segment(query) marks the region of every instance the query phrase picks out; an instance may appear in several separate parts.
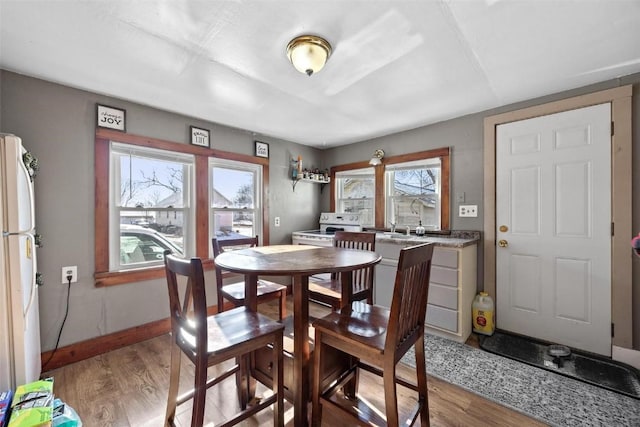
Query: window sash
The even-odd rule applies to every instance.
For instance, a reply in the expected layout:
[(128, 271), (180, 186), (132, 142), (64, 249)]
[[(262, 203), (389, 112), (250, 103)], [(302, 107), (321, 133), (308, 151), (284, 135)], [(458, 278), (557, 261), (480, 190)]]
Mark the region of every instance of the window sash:
[[(440, 159), (428, 159), (394, 164), (385, 166), (385, 223), (390, 225), (403, 226), (418, 226), (420, 223), (428, 229), (440, 229), (442, 208), (441, 203), (441, 175), (442, 171)], [(416, 171), (426, 169), (437, 169), (433, 183), (426, 185), (418, 183), (420, 191), (415, 194), (401, 194), (400, 186), (396, 183), (396, 173), (404, 171)], [(431, 186), (434, 188), (433, 192), (424, 189)]]
[[(180, 226), (182, 232), (183, 254), (189, 256), (195, 252), (194, 212), (192, 208), (194, 191), (193, 191), (195, 160), (193, 155), (166, 150), (135, 146), (112, 141), (110, 145), (109, 158), (110, 167), (109, 178), (109, 271), (121, 271), (161, 265), (162, 259), (149, 259), (143, 262), (124, 262), (121, 234), (122, 214), (128, 212), (172, 211), (181, 213), (180, 217), (181, 225), (176, 221), (176, 226)], [(147, 159), (154, 161), (170, 162), (182, 168), (182, 195), (179, 202), (182, 206), (167, 207), (153, 206), (144, 207), (136, 206), (124, 206), (121, 202), (121, 190), (122, 180), (121, 159), (126, 156), (133, 156), (140, 159)], [(170, 244), (165, 245), (171, 250)]]
[[(335, 174), (334, 183), (336, 190), (336, 212), (343, 213), (353, 212), (359, 214), (362, 222), (362, 226), (373, 226), (375, 223), (375, 170), (371, 167), (355, 169), (338, 172)], [(349, 180), (361, 181), (365, 187), (368, 180), (372, 191), (366, 191), (366, 188), (363, 189), (363, 196), (359, 197), (347, 197), (345, 186)]]
[[(262, 186), (262, 165), (240, 161), (216, 158), (210, 158), (209, 163), (209, 180), (210, 184), (209, 205), (209, 242), (214, 237), (227, 237), (233, 236), (252, 237), (257, 235), (263, 245), (262, 214)], [(234, 200), (228, 199), (231, 205), (221, 206), (215, 206), (216, 191), (221, 194), (220, 186), (225, 185), (225, 181), (219, 182), (225, 178), (220, 175), (216, 180), (216, 169), (220, 172), (227, 169), (230, 173), (237, 172), (248, 173), (251, 178), (251, 189), (251, 204), (239, 204)], [(213, 258), (213, 249), (209, 244), (209, 256)], [(235, 196), (239, 195), (236, 188)], [(225, 194), (227, 198), (232, 194)]]

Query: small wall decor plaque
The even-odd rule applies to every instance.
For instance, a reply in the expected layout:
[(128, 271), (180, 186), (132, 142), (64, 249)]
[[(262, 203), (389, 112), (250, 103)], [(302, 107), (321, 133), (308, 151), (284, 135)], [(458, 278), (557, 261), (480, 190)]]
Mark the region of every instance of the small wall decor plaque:
[(206, 129), (198, 128), (199, 127), (190, 126), (191, 140), (191, 144), (195, 145), (210, 148), (210, 131)]
[(266, 143), (258, 141), (255, 141), (255, 156), (260, 157), (269, 158), (269, 145)]
[(120, 109), (108, 106), (97, 104), (97, 126), (99, 127), (112, 129), (125, 132), (126, 130), (126, 125), (125, 120), (126, 112), (124, 109)]

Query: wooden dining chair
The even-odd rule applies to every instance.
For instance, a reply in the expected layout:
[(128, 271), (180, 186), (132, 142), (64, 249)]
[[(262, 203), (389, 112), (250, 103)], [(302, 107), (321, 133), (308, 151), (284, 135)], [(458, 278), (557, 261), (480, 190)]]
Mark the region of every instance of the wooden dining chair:
[[(228, 300), (236, 307), (244, 305), (245, 293), (245, 284), (244, 279), (230, 284), (223, 284), (223, 270), (216, 266), (216, 280), (218, 311), (224, 311), (224, 299)], [(286, 308), (287, 286), (277, 283), (260, 279), (258, 282), (257, 293), (258, 303), (275, 299), (279, 299), (279, 319), (282, 320), (286, 317)], [(249, 247), (254, 247), (258, 246), (258, 236), (224, 240), (212, 238), (212, 244), (215, 257), (227, 250), (231, 250)]]
[[(310, 300), (330, 305), (333, 311), (338, 310), (342, 305), (342, 291), (339, 274), (334, 273), (314, 276), (309, 277), (309, 298)], [(375, 251), (375, 233), (371, 232), (360, 232), (336, 231), (334, 238), (334, 247), (355, 249), (371, 251)], [(373, 289), (374, 267), (370, 267), (358, 270), (354, 270), (352, 278), (352, 289), (353, 301), (366, 300), (368, 304), (373, 304)]]
[[(283, 408), (283, 325), (243, 306), (208, 317), (202, 264), (200, 258), (182, 259), (165, 252), (165, 267), (169, 296), (171, 327), (171, 356), (169, 389), (165, 420), (165, 426), (173, 426), (177, 405), (193, 399), (191, 427), (203, 426), (206, 392), (208, 388), (235, 374), (241, 411), (225, 424), (233, 425), (272, 405), (274, 425), (282, 426), (284, 422)], [(273, 381), (272, 386), (273, 395), (249, 407), (249, 357), (251, 352), (267, 347), (271, 348)], [(178, 397), (181, 361), (181, 352), (195, 365), (194, 388)], [(237, 363), (213, 379), (207, 377), (207, 368), (234, 358)], [(179, 275), (187, 278), (181, 299), (178, 280)]]
[[(432, 244), (424, 244), (401, 249), (394, 286), (393, 296), (390, 310), (377, 306), (356, 302), (315, 321), (314, 380), (312, 395), (313, 410), (312, 414), (313, 426), (320, 426), (323, 409), (334, 409), (349, 416), (361, 424), (371, 423), (377, 425), (399, 426), (396, 383), (418, 392), (417, 406), (408, 420), (413, 424), (419, 415), (422, 426), (429, 426), (429, 417), (424, 342), (424, 332), (429, 280), (433, 250)], [(358, 399), (341, 399), (335, 397), (344, 386), (355, 381), (357, 390), (358, 371), (361, 368), (383, 377), (386, 420), (377, 414), (377, 410), (367, 407), (367, 403)], [(322, 390), (319, 378), (324, 353), (332, 347), (354, 357), (354, 364), (335, 384)], [(396, 364), (413, 345), (415, 350), (417, 385), (396, 377)]]

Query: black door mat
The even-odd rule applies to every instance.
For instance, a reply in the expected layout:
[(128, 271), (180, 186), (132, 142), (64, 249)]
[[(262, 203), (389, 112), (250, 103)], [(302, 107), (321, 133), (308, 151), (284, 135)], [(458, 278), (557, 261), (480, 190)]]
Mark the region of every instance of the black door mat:
[(483, 350), (519, 361), (537, 367), (633, 397), (640, 400), (640, 371), (629, 365), (594, 354), (571, 349), (571, 355), (564, 357), (554, 357), (549, 354), (549, 343), (538, 341), (532, 338), (515, 335), (502, 331), (497, 331), (491, 336), (479, 335), (479, 345)]

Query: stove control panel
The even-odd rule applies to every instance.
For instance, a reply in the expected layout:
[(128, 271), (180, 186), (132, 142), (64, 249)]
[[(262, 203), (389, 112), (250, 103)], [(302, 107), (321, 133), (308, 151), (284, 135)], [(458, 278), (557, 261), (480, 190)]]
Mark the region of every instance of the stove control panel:
[(348, 225), (360, 225), (360, 215), (352, 213), (321, 213), (319, 223), (322, 224), (341, 225), (339, 224)]

